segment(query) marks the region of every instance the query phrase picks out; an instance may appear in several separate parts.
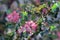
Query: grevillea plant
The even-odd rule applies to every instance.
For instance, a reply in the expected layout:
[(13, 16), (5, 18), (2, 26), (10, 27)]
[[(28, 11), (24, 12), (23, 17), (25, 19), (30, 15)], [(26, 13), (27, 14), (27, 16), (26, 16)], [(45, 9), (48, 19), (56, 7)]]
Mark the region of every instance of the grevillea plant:
[(13, 11), (13, 12), (7, 15), (7, 19), (9, 19), (7, 21), (15, 23), (18, 22), (19, 18), (20, 18), (19, 13), (18, 13), (15, 11)]

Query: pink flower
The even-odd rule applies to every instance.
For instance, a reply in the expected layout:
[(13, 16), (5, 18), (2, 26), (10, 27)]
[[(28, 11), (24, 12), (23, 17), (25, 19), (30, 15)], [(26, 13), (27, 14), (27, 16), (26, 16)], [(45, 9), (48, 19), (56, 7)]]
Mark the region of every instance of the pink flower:
[(60, 40), (60, 32), (58, 30), (57, 35), (59, 37), (53, 40)]
[(47, 9), (45, 7), (42, 11), (43, 14), (47, 14)]
[(36, 23), (32, 21), (28, 21), (27, 25), (28, 24), (30, 23), (29, 27), (33, 30), (36, 30), (37, 24)]
[[(34, 31), (35, 33), (36, 29), (37, 29), (37, 24), (35, 22), (32, 21), (27, 21), (24, 26), (22, 26), (21, 31), (23, 32), (24, 30), (26, 30), (26, 32), (32, 33)], [(22, 31), (23, 30), (23, 31)]]
[(14, 22), (14, 23), (18, 22), (19, 18), (20, 18), (19, 13), (16, 13), (16, 11), (13, 11), (11, 14), (7, 15), (7, 18), (9, 22)]
[(60, 39), (60, 32), (57, 32), (57, 35)]
[(35, 30), (36, 30), (37, 25), (34, 23), (32, 24), (31, 25), (32, 29)]
[(32, 31), (30, 27), (28, 27), (27, 26), (26, 31), (30, 33)]

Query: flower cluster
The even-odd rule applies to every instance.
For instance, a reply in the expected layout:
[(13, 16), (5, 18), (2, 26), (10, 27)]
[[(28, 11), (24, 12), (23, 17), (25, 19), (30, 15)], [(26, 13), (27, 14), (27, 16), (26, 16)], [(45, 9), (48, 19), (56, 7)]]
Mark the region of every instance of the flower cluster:
[(13, 11), (11, 14), (7, 15), (7, 19), (9, 19), (7, 21), (15, 23), (18, 22), (19, 18), (20, 18), (19, 13), (16, 13), (16, 11)]
[(27, 21), (24, 26), (21, 26), (18, 30), (19, 35), (22, 31), (23, 32), (34, 33), (35, 32), (37, 28), (37, 24), (35, 22), (31, 21)]

